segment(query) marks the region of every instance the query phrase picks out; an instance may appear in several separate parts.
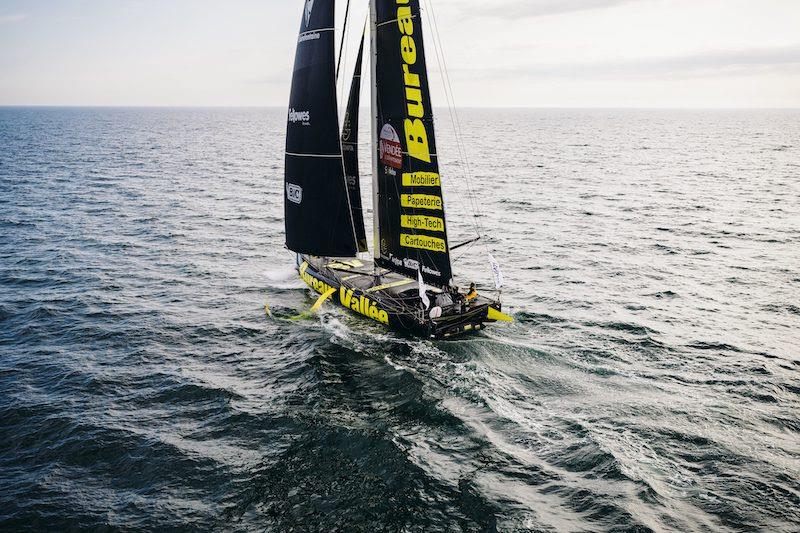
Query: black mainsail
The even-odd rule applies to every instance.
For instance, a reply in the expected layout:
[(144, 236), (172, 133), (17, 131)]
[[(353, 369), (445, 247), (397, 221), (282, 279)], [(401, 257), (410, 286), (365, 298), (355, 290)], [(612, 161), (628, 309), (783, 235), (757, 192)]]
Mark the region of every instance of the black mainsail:
[(356, 63), (347, 107), (343, 124), (341, 140), (344, 163), (344, 169), (358, 248), (358, 252), (368, 252), (368, 245), (365, 230), (362, 205), (358, 161), (358, 129), (364, 38), (363, 34)]
[(357, 254), (356, 239), (344, 171), (339, 130), (335, 79), (334, 0), (306, 0), (297, 46), (291, 92), (287, 126), (285, 165), (285, 218), (287, 247), (297, 253), (328, 257), (351, 257)]
[(415, 279), (420, 271), (425, 282), (442, 286), (451, 284), (452, 274), (434, 130), (434, 126), (423, 40), (419, 0), (373, 0), (373, 51), (375, 143), (377, 195), (375, 208), (377, 220), (375, 257), (377, 265)]

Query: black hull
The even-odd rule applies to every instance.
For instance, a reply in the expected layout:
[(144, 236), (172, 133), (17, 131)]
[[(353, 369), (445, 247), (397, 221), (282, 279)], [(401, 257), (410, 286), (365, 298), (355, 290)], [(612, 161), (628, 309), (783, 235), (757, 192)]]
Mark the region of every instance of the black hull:
[[(322, 294), (333, 291), (330, 301), (355, 313), (380, 323), (389, 328), (399, 332), (434, 339), (449, 339), (482, 330), (486, 324), (495, 321), (488, 318), (490, 308), (501, 312), (500, 302), (480, 296), (468, 305), (458, 302), (451, 306), (442, 307), (442, 316), (435, 319), (430, 318), (429, 311), (425, 310), (418, 293), (419, 289), (416, 281), (382, 269), (378, 270), (379, 276), (374, 276), (372, 263), (366, 264), (357, 260), (338, 261), (329, 259), (300, 256), (298, 263), (299, 276), (316, 292)], [(429, 298), (435, 303), (441, 290), (429, 288)]]

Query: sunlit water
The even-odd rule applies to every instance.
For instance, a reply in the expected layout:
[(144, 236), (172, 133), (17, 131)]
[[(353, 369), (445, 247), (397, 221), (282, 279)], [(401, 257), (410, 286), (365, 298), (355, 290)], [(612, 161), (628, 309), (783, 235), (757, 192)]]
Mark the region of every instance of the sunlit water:
[[(282, 233), (283, 110), (0, 109), (0, 529), (60, 530), (65, 528), (371, 531), (740, 531), (798, 531), (800, 520), (800, 111), (463, 111), (461, 118), (481, 218), (474, 219), (447, 113), (439, 113), (440, 145), (452, 242), (468, 240), (476, 220), (491, 238), (456, 253), (459, 282), (487, 282), (487, 248), (504, 265), (506, 307), (518, 320), (460, 342), (438, 343), (401, 337), (331, 306), (312, 319), (282, 320), (309, 308), (313, 297), (296, 279)], [(264, 315), (266, 301), (277, 318)]]

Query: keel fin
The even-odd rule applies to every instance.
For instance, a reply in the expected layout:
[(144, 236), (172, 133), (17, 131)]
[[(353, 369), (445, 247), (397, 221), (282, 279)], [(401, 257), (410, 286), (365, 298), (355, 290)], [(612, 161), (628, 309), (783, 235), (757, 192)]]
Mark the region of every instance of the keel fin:
[(316, 313), (327, 300), (335, 293), (337, 289), (331, 288), (321, 295), (311, 309), (311, 313)]
[(507, 322), (512, 322), (515, 320), (510, 316), (505, 314), (489, 306), (487, 313), (487, 319), (496, 321)]

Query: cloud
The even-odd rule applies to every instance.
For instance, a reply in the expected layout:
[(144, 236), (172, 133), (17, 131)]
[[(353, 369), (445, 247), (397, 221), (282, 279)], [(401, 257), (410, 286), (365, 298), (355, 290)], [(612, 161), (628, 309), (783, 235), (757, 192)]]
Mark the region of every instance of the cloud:
[(242, 83), (249, 85), (260, 85), (283, 84), (287, 84), (287, 74), (284, 72), (274, 72), (264, 76), (244, 79), (243, 78)]
[(12, 23), (19, 22), (27, 18), (27, 14), (11, 14), (9, 15), (0, 15), (0, 24)]
[(611, 78), (696, 77), (749, 74), (773, 70), (800, 70), (800, 45), (787, 47), (733, 50), (717, 50), (682, 56), (638, 59), (632, 60), (552, 65), (534, 65), (503, 69), (491, 69), (483, 71), (470, 70), (468, 76), (478, 78), (512, 78), (516, 77), (555, 78)]
[[(606, 8), (641, 0), (514, 0), (501, 3), (494, 3), (477, 8), (478, 13), (505, 19), (514, 19), (530, 17), (537, 17), (589, 10)], [(474, 14), (476, 9), (470, 7), (470, 12)]]
[(686, 56), (662, 59), (640, 65), (643, 71), (649, 70), (654, 73), (679, 74), (718, 74), (727, 72), (736, 73), (800, 65), (800, 45), (791, 47), (712, 51)]

